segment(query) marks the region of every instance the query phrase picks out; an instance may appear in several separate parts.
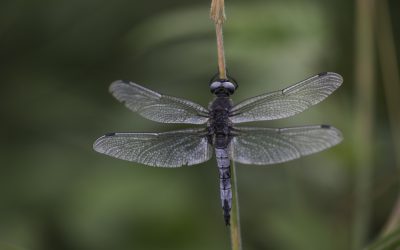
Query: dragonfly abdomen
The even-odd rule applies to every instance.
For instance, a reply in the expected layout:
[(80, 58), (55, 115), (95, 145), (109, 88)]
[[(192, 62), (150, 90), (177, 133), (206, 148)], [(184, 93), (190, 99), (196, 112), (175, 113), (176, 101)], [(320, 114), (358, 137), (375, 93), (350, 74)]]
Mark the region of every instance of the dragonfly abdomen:
[(221, 203), (223, 211), (225, 223), (226, 225), (230, 225), (230, 213), (232, 205), (232, 194), (230, 178), (231, 178), (230, 167), (230, 161), (227, 148), (215, 148), (217, 162), (218, 166), (220, 183), (220, 193)]
[(209, 135), (208, 140), (214, 146), (215, 150), (219, 173), (220, 185), (220, 198), (224, 216), (225, 224), (230, 226), (230, 213), (232, 205), (232, 194), (230, 178), (231, 178), (230, 167), (230, 161), (228, 149), (232, 136), (231, 135), (231, 129), (232, 125), (229, 119), (229, 111), (232, 107), (232, 103), (228, 96), (218, 96), (210, 106), (210, 118), (208, 126)]

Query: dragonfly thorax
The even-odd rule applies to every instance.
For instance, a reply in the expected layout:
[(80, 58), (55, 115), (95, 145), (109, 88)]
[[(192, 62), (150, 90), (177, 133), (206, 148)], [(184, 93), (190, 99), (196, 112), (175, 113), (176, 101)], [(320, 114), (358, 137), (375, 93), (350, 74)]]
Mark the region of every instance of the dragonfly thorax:
[(222, 147), (226, 147), (229, 143), (231, 135), (232, 122), (230, 121), (229, 116), (230, 110), (232, 106), (232, 103), (229, 97), (225, 97), (219, 96), (214, 100), (210, 106), (210, 118), (208, 126), (209, 134), (213, 139), (209, 141), (217, 148)]

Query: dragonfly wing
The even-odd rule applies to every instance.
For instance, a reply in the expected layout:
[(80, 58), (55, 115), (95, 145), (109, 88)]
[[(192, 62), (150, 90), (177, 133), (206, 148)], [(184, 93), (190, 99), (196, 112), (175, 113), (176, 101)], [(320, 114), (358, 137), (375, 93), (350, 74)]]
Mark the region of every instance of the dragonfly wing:
[(186, 165), (195, 165), (206, 161), (210, 159), (212, 155), (212, 148), (207, 139), (205, 129), (188, 129), (161, 133), (113, 133), (107, 134), (97, 139), (93, 146), (96, 151), (119, 159), (140, 163), (151, 166), (164, 167), (178, 167)]
[(233, 154), (233, 160), (241, 163), (248, 164), (264, 165), (284, 162), (324, 150), (339, 143), (342, 139), (340, 131), (333, 127), (326, 125), (318, 125), (316, 126), (310, 126), (274, 129), (275, 128), (263, 128), (245, 127), (235, 128), (238, 134), (234, 136), (231, 142), (231, 146)]
[(200, 105), (187, 100), (160, 94), (132, 82), (118, 80), (112, 83), (110, 87), (110, 91), (114, 96), (115, 98), (124, 103), (128, 108), (146, 118), (157, 122), (168, 123), (178, 123), (201, 124), (207, 123), (208, 118), (208, 110)]
[(298, 83), (282, 90), (277, 91), (265, 94), (248, 99), (234, 106), (231, 110), (230, 118), (232, 122), (237, 123), (256, 121), (272, 120), (284, 118), (294, 115), (303, 111), (309, 107), (318, 103), (324, 99), (340, 86), (343, 81), (342, 77), (338, 74), (330, 72), (327, 72), (316, 75)]

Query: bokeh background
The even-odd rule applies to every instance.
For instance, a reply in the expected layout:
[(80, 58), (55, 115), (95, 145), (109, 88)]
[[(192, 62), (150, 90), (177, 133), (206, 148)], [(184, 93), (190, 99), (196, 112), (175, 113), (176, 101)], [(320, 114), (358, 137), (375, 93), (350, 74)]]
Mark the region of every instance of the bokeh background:
[[(224, 224), (220, 206), (216, 165), (214, 160), (197, 166), (172, 169), (153, 168), (118, 160), (95, 153), (92, 149), (93, 140), (107, 132), (124, 131), (166, 131), (187, 126), (166, 125), (148, 121), (127, 109), (108, 93), (108, 85), (116, 79), (128, 79), (165, 94), (181, 97), (206, 105), (212, 98), (207, 83), (217, 70), (215, 36), (213, 25), (208, 16), (210, 1), (158, 0), (95, 0), (1, 0), (0, 5), (0, 128), (0, 249), (68, 250), (149, 249), (230, 249), (229, 233)], [(400, 2), (395, 0), (364, 1), (334, 0), (256, 0), (246, 1), (230, 0), (226, 2), (228, 20), (225, 26), (225, 42), (228, 71), (241, 85), (233, 98), (237, 102), (247, 97), (282, 88), (320, 72), (331, 71), (340, 73), (345, 79), (341, 88), (323, 102), (298, 116), (278, 121), (256, 123), (260, 126), (289, 126), (311, 124), (332, 124), (342, 131), (345, 139), (341, 144), (324, 152), (287, 163), (270, 166), (237, 166), (243, 249), (361, 249), (395, 226), (400, 212), (394, 213), (399, 189), (399, 108), (398, 56), (400, 37)]]

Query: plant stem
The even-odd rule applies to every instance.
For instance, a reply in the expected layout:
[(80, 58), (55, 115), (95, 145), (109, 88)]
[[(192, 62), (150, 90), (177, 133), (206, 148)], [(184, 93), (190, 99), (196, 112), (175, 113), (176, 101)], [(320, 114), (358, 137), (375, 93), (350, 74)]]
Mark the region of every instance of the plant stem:
[[(224, 0), (212, 0), (211, 4), (210, 17), (214, 21), (215, 25), (217, 42), (218, 62), (219, 76), (220, 79), (227, 79), (225, 60), (224, 46), (223, 35), (223, 25), (225, 21), (225, 11)], [(240, 218), (238, 196), (237, 185), (236, 168), (235, 163), (231, 160), (231, 172), (232, 198), (232, 205), (230, 227), (231, 240), (231, 244), (232, 250), (242, 250), (241, 243)]]
[[(377, 8), (377, 24), (378, 26), (376, 35), (378, 48), (378, 52), (383, 79), (383, 85), (385, 93), (386, 101), (391, 132), (393, 137), (393, 144), (395, 152), (395, 163), (398, 169), (397, 176), (400, 171), (400, 130), (398, 129), (400, 124), (400, 112), (398, 108), (400, 105), (400, 101), (398, 98), (398, 93), (400, 93), (399, 65), (396, 56), (397, 55), (392, 26), (391, 21), (389, 8), (387, 0), (379, 0)], [(387, 234), (400, 225), (400, 195), (398, 195), (397, 201), (384, 228), (383, 234)]]
[(222, 79), (227, 79), (226, 71), (225, 58), (224, 48), (223, 35), (223, 24), (225, 21), (225, 13), (224, 0), (212, 0), (210, 14), (211, 19), (213, 20), (215, 24), (216, 34), (217, 44), (218, 60), (219, 78)]
[(233, 195), (233, 200), (231, 214), (231, 224), (230, 228), (231, 238), (231, 242), (232, 250), (238, 250), (242, 249), (241, 246), (241, 239), (240, 226), (239, 207), (237, 183), (236, 166), (234, 162), (235, 161), (231, 161), (232, 176), (231, 180)]
[(373, 159), (373, 152), (372, 148), (373, 142), (373, 125), (374, 103), (374, 79), (375, 75), (374, 70), (374, 37), (373, 20), (374, 0), (356, 0), (356, 30), (355, 81), (356, 85), (355, 94), (355, 118), (354, 137), (356, 143), (355, 148), (356, 165), (355, 172), (355, 203), (353, 227), (352, 249), (356, 250), (361, 249), (366, 240), (370, 224), (371, 208), (371, 194), (370, 196), (372, 181)]
[(227, 79), (226, 71), (225, 58), (224, 49), (223, 36), (222, 25), (224, 25), (220, 22), (219, 22), (215, 24), (216, 29), (217, 45), (218, 57), (218, 61), (219, 75), (220, 79)]

